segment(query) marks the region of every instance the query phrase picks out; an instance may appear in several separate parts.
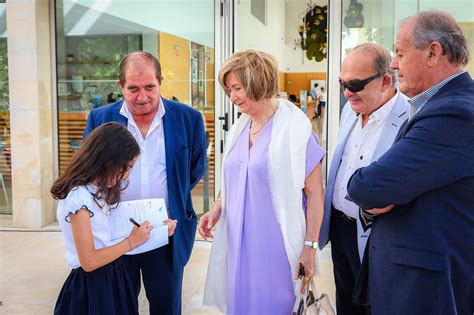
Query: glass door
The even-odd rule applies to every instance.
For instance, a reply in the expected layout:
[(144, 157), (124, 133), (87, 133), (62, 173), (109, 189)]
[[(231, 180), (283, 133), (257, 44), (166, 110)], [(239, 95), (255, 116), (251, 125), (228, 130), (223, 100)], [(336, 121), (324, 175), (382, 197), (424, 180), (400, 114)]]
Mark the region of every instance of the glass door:
[[(216, 45), (215, 56), (216, 64), (214, 76), (217, 79), (221, 64), (234, 52), (234, 14), (235, 0), (215, 0), (215, 31)], [(237, 113), (230, 101), (216, 80), (215, 85), (215, 98), (216, 102), (215, 117), (215, 156), (216, 154), (215, 163), (216, 176), (215, 179), (215, 198), (219, 192), (221, 184), (221, 178), (220, 178), (222, 163), (222, 157), (227, 133), (233, 123), (237, 117)]]
[(214, 74), (215, 70), (214, 27), (214, 16), (215, 4), (214, 0), (203, 0), (193, 1), (177, 0), (173, 1), (161, 0), (128, 1), (114, 0), (94, 1), (86, 0), (56, 0), (55, 5), (56, 29), (57, 104), (58, 156), (59, 173), (65, 168), (74, 152), (80, 146), (87, 116), (91, 109), (116, 101), (122, 97), (117, 85), (119, 61), (129, 52), (139, 50), (148, 51), (160, 59), (164, 79), (161, 89), (162, 97), (177, 100), (194, 108), (202, 113), (205, 124), (208, 145), (207, 156), (207, 168), (204, 177), (193, 191), (193, 202), (197, 215), (201, 214), (209, 208), (209, 199), (214, 200), (214, 189), (216, 175), (215, 156), (216, 149), (215, 128), (215, 115)]
[(0, 2), (0, 214), (12, 214), (12, 208), (11, 202), (12, 198), (12, 186), (11, 163), (11, 152), (10, 129), (10, 112), (9, 89), (8, 62), (7, 35), (6, 12), (6, 4)]
[[(245, 0), (235, 1), (234, 35), (234, 52), (250, 49), (260, 50), (271, 54), (277, 59), (279, 68), (279, 97), (286, 98), (293, 102), (305, 112), (312, 124), (313, 130), (318, 136), (323, 147), (327, 148), (328, 113), (332, 106), (329, 96), (331, 88), (328, 84), (328, 15), (328, 0), (316, 1), (288, 0), (282, 1)], [(317, 97), (311, 94), (316, 83)], [(318, 103), (325, 99), (326, 103), (324, 107)], [(324, 173), (327, 162), (323, 161)]]

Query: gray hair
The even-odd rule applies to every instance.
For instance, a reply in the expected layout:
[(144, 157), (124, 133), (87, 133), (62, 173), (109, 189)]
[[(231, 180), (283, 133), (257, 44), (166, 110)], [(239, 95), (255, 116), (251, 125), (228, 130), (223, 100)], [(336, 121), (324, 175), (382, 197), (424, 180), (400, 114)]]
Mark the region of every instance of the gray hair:
[(430, 45), (434, 41), (440, 43), (443, 51), (443, 55), (447, 55), (449, 61), (454, 67), (467, 65), (470, 59), (470, 55), (466, 39), (460, 27), (454, 18), (449, 13), (438, 11), (424, 11), (401, 21), (401, 27), (408, 21), (413, 19), (414, 24), (412, 28), (411, 43), (416, 49), (424, 49)]
[(396, 73), (390, 66), (392, 59), (389, 52), (386, 48), (379, 44), (375, 43), (365, 43), (356, 46), (350, 50), (352, 52), (356, 50), (361, 50), (368, 53), (372, 54), (374, 56), (373, 61), (373, 66), (377, 74), (381, 75), (386, 73), (389, 74), (392, 80), (392, 87), (396, 87), (395, 86), (397, 82), (397, 77)]

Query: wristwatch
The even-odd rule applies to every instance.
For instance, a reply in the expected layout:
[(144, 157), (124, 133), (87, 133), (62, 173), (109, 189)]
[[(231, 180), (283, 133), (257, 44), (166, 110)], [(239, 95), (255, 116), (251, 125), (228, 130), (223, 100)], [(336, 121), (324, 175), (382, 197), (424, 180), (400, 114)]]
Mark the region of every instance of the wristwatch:
[(318, 247), (318, 243), (319, 242), (315, 241), (306, 240), (304, 243), (305, 246), (310, 247), (314, 249), (317, 249)]

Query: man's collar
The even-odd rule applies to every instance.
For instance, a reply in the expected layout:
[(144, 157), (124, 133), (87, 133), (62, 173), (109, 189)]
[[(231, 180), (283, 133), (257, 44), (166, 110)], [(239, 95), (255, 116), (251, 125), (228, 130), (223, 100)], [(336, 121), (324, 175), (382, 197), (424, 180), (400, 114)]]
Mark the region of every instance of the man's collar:
[(420, 107), (429, 101), (429, 100), (433, 96), (444, 86), (450, 81), (466, 72), (467, 71), (462, 71), (452, 75), (435, 85), (431, 87), (419, 94), (413, 97), (409, 100), (410, 104)]
[[(121, 115), (130, 120), (131, 118), (133, 121), (133, 116), (129, 110), (126, 104), (126, 102), (124, 99), (123, 102), (119, 112)], [(157, 114), (154, 118), (154, 119), (158, 116), (159, 120), (160, 118), (161, 120), (166, 113), (165, 107), (163, 101), (163, 100), (160, 96), (160, 101), (159, 101)]]
[[(390, 98), (387, 102), (378, 108), (371, 114), (369, 116), (369, 120), (374, 120), (378, 122), (385, 120), (388, 116), (393, 107), (394, 104), (400, 93), (398, 89), (396, 89), (396, 92), (394, 96)], [(360, 113), (356, 113), (356, 117), (362, 119), (362, 117)]]

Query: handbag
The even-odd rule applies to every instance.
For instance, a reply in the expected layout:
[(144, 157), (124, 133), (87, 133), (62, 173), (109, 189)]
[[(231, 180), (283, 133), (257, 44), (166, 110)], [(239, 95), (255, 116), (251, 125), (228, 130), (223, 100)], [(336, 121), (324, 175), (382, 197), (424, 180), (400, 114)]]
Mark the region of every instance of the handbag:
[[(324, 293), (317, 298), (314, 296), (318, 296), (314, 279), (311, 279), (305, 289), (304, 293), (302, 295), (298, 289), (298, 293), (292, 313), (292, 315), (335, 315), (334, 310), (330, 302), (328, 295)], [(303, 285), (303, 280), (300, 280), (301, 285)]]

